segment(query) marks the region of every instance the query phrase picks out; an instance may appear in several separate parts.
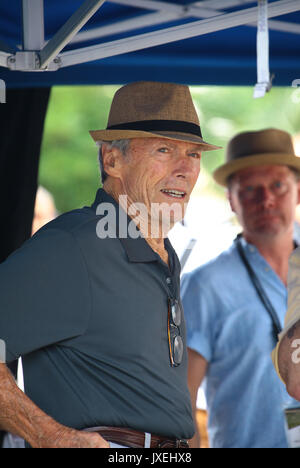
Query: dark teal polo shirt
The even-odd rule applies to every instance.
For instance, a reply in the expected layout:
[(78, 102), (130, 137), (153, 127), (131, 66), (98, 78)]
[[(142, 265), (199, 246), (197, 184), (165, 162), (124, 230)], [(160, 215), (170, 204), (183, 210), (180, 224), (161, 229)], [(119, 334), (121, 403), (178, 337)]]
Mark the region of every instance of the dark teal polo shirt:
[[(8, 363), (22, 355), (23, 361), (25, 392), (42, 410), (64, 425), (79, 429), (101, 425), (123, 427), (179, 438), (191, 438), (194, 432), (189, 392), (187, 386), (187, 356), (185, 348), (182, 364), (177, 367), (171, 367), (168, 343), (168, 297), (180, 299), (180, 263), (168, 239), (165, 243), (170, 259), (169, 268), (142, 238), (132, 239), (118, 237), (101, 239), (96, 235), (98, 223), (106, 216), (95, 214), (101, 203), (113, 204), (116, 211), (116, 229), (118, 233), (119, 206), (104, 190), (99, 190), (93, 205), (64, 214), (43, 228), (0, 266), (0, 338), (6, 342)], [(185, 324), (183, 319), (180, 330), (185, 343)], [(131, 220), (125, 214), (128, 225)]]

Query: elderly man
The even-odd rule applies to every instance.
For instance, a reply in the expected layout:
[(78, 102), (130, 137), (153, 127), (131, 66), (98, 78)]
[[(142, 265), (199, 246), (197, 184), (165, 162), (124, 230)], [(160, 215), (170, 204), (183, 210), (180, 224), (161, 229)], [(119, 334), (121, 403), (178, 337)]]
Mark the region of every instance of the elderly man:
[(166, 236), (167, 226), (181, 218), (199, 174), (201, 151), (217, 149), (202, 139), (198, 118), (188, 88), (181, 85), (147, 82), (126, 85), (116, 93), (111, 108), (107, 129), (91, 132), (93, 139), (101, 145), (101, 160), (105, 181), (102, 189), (98, 191), (93, 205), (62, 215), (42, 229), (0, 267), (0, 337), (2, 341), (2, 360), (8, 363), (22, 355), (24, 374), (25, 394), (18, 390), (4, 363), (0, 364), (0, 427), (24, 438), (31, 447), (110, 447), (109, 443), (129, 447), (183, 447), (194, 432), (189, 392), (186, 381), (187, 363), (184, 320), (182, 316), (179, 287), (179, 261)]
[[(299, 201), (299, 182), (300, 160), (295, 155), (290, 135), (280, 130), (268, 129), (267, 130), (241, 133), (231, 140), (227, 148), (227, 162), (215, 171), (214, 176), (218, 183), (228, 188), (229, 202), (242, 227), (242, 233), (228, 250), (209, 263), (184, 276), (182, 287), (182, 298), (186, 317), (189, 354), (189, 383), (194, 411), (196, 407), (197, 391), (204, 378), (209, 418), (208, 426), (211, 447), (253, 448), (258, 447), (287, 447), (283, 407), (291, 400), (276, 375), (271, 358), (271, 352), (277, 341), (286, 311), (288, 260), (294, 248), (293, 233), (296, 206)], [(199, 442), (196, 436), (192, 442), (196, 446)]]

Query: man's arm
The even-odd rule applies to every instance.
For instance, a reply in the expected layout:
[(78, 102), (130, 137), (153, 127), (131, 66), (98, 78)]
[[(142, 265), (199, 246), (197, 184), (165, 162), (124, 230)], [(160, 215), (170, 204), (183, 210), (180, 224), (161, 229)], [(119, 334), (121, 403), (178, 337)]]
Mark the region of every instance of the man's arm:
[(34, 448), (109, 448), (109, 443), (104, 440), (101, 436), (95, 433), (89, 433), (72, 429), (60, 424), (46, 414), (41, 410), (19, 389), (6, 365), (1, 363), (0, 366), (0, 429), (18, 435), (24, 439)]
[(278, 366), (281, 378), (284, 380), (288, 393), (294, 398), (300, 401), (300, 320), (295, 325), (290, 328), (282, 339), (278, 351)]
[(188, 384), (190, 392), (195, 426), (196, 431), (194, 437), (190, 441), (190, 446), (193, 448), (200, 448), (200, 436), (197, 423), (197, 408), (196, 406), (198, 390), (205, 376), (207, 369), (208, 362), (199, 354), (192, 349), (188, 348)]

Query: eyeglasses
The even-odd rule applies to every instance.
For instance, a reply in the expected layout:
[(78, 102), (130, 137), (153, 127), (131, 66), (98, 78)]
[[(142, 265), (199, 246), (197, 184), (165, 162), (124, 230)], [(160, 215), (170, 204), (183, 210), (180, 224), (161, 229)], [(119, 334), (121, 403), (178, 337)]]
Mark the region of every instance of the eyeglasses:
[(182, 361), (183, 353), (184, 349), (182, 337), (180, 335), (180, 331), (179, 327), (181, 324), (182, 317), (182, 313), (181, 306), (178, 300), (170, 299), (169, 297), (168, 306), (168, 339), (169, 345), (170, 359), (172, 367), (175, 367), (180, 365)]

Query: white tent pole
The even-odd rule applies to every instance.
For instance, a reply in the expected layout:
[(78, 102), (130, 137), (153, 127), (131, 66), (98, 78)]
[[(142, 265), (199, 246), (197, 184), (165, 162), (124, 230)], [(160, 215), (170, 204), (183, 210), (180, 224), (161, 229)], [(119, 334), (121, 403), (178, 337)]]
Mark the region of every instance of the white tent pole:
[[(208, 18), (214, 16), (218, 13), (225, 13), (225, 8), (231, 8), (236, 6), (248, 4), (253, 2), (253, 0), (204, 0), (202, 1), (196, 1), (189, 7), (188, 12), (192, 15), (196, 17), (198, 16), (201, 17), (201, 12), (203, 12), (202, 18)], [(296, 34), (300, 34), (300, 24), (292, 23), (285, 21), (269, 20), (269, 29), (285, 32), (288, 32)], [(246, 25), (257, 28), (257, 23)], [(115, 2), (119, 2), (119, 0), (109, 0)], [(197, 15), (197, 11), (199, 12)]]
[(293, 23), (281, 21), (274, 20), (270, 20), (272, 21), (269, 21), (269, 29), (295, 34), (300, 34), (300, 24)]
[(269, 41), (268, 18), (268, 0), (258, 0), (258, 16), (257, 39), (257, 83), (254, 89), (254, 98), (259, 98), (264, 96), (271, 88), (271, 79), (269, 67)]
[(91, 30), (78, 33), (70, 42), (73, 43), (81, 42), (102, 37), (113, 34), (132, 30), (149, 26), (149, 27), (178, 19), (192, 16), (202, 18), (207, 18), (215, 16), (217, 12), (208, 8), (193, 8), (194, 2), (187, 6), (174, 5), (169, 2), (159, 2), (155, 0), (110, 0), (110, 3), (116, 3), (123, 4), (127, 6), (137, 6), (142, 9), (153, 10), (157, 9), (157, 12), (138, 16), (129, 20), (122, 21), (103, 27), (95, 28)]
[[(186, 10), (181, 7), (176, 7), (178, 11), (164, 11), (160, 10), (155, 13), (149, 13), (135, 17), (129, 20), (120, 21), (107, 26), (95, 28), (86, 31), (80, 32), (69, 42), (73, 44), (97, 39), (122, 32), (122, 33), (131, 31), (139, 28), (148, 27), (161, 24), (181, 18), (187, 17), (209, 18), (225, 13), (224, 11), (207, 8), (200, 8), (197, 4), (202, 3), (206, 5), (206, 1), (203, 2), (193, 2)], [(297, 34), (300, 34), (300, 25), (283, 21), (269, 20), (269, 29)], [(246, 25), (248, 26), (257, 28), (257, 23)], [(117, 3), (123, 0), (110, 0), (110, 2)], [(232, 2), (232, 4), (236, 5), (236, 0)]]
[(103, 4), (104, 4), (105, 0), (86, 0), (81, 6), (69, 19), (41, 51), (40, 56), (40, 68), (46, 67), (57, 55), (74, 36)]
[(184, 7), (181, 5), (172, 4), (169, 2), (164, 2), (156, 0), (109, 0), (113, 3), (121, 4), (121, 5), (147, 9), (150, 10), (157, 10), (170, 12), (174, 11), (178, 11), (178, 9), (182, 9)]
[[(200, 7), (204, 6), (207, 7), (214, 9), (232, 8), (233, 7), (253, 3), (253, 0), (204, 0), (200, 1), (197, 1), (195, 5), (196, 5)], [(111, 0), (114, 1), (116, 0)]]
[(122, 4), (120, 5), (129, 6), (151, 10), (171, 11), (179, 8), (184, 10), (184, 8), (189, 9), (192, 5), (196, 6), (200, 8), (205, 7), (211, 9), (221, 9), (228, 8), (239, 5), (244, 4), (248, 4), (253, 3), (253, 0), (222, 0), (216, 1), (210, 0), (194, 2), (191, 2), (191, 4), (181, 5), (176, 5), (172, 4), (168, 1), (164, 2), (156, 0), (110, 0), (111, 3)]
[(96, 39), (110, 35), (122, 32), (122, 33), (141, 28), (149, 26), (149, 27), (171, 21), (177, 18), (182, 18), (182, 15), (172, 13), (160, 12), (155, 13), (150, 13), (133, 18), (129, 20), (120, 21), (107, 26), (96, 28), (78, 33), (71, 41), (72, 44), (85, 41)]
[(110, 0), (111, 3), (115, 3), (123, 5), (128, 6), (136, 7), (149, 10), (159, 10), (163, 14), (167, 13), (168, 14), (172, 13), (184, 16), (189, 15), (187, 16), (205, 17), (209, 17), (213, 14), (215, 9), (210, 7), (209, 4), (205, 5), (205, 8), (198, 6), (198, 2), (192, 2), (186, 5), (175, 5), (169, 1), (163, 2), (155, 0)]
[(26, 51), (36, 51), (41, 50), (44, 45), (44, 0), (22, 0), (23, 31), (23, 49)]
[[(62, 53), (60, 56), (62, 67), (68, 66), (91, 61), (135, 51), (164, 44), (194, 37), (255, 22), (257, 17), (257, 7), (218, 16), (213, 18), (190, 23), (186, 25), (169, 28), (155, 32), (140, 35), (95, 46), (92, 46)], [(299, 0), (280, 0), (269, 5), (268, 16), (270, 18), (294, 12), (300, 10)]]
[[(103, 27), (95, 28), (91, 30), (78, 33), (71, 41), (72, 44), (99, 38), (113, 34), (122, 32), (123, 33), (139, 28), (148, 27), (161, 24), (178, 19), (193, 16), (201, 18), (208, 18), (216, 15), (215, 11), (208, 9), (197, 9), (197, 14), (192, 15), (193, 11), (188, 10), (182, 6), (175, 5), (168, 2), (164, 2), (164, 9), (159, 11), (138, 16), (129, 20), (122, 21)], [(144, 8), (149, 9), (150, 0), (147, 0), (147, 4), (141, 3), (140, 8)], [(152, 9), (161, 7), (162, 2), (154, 2)], [(113, 0), (113, 3), (119, 3), (119, 0)]]

